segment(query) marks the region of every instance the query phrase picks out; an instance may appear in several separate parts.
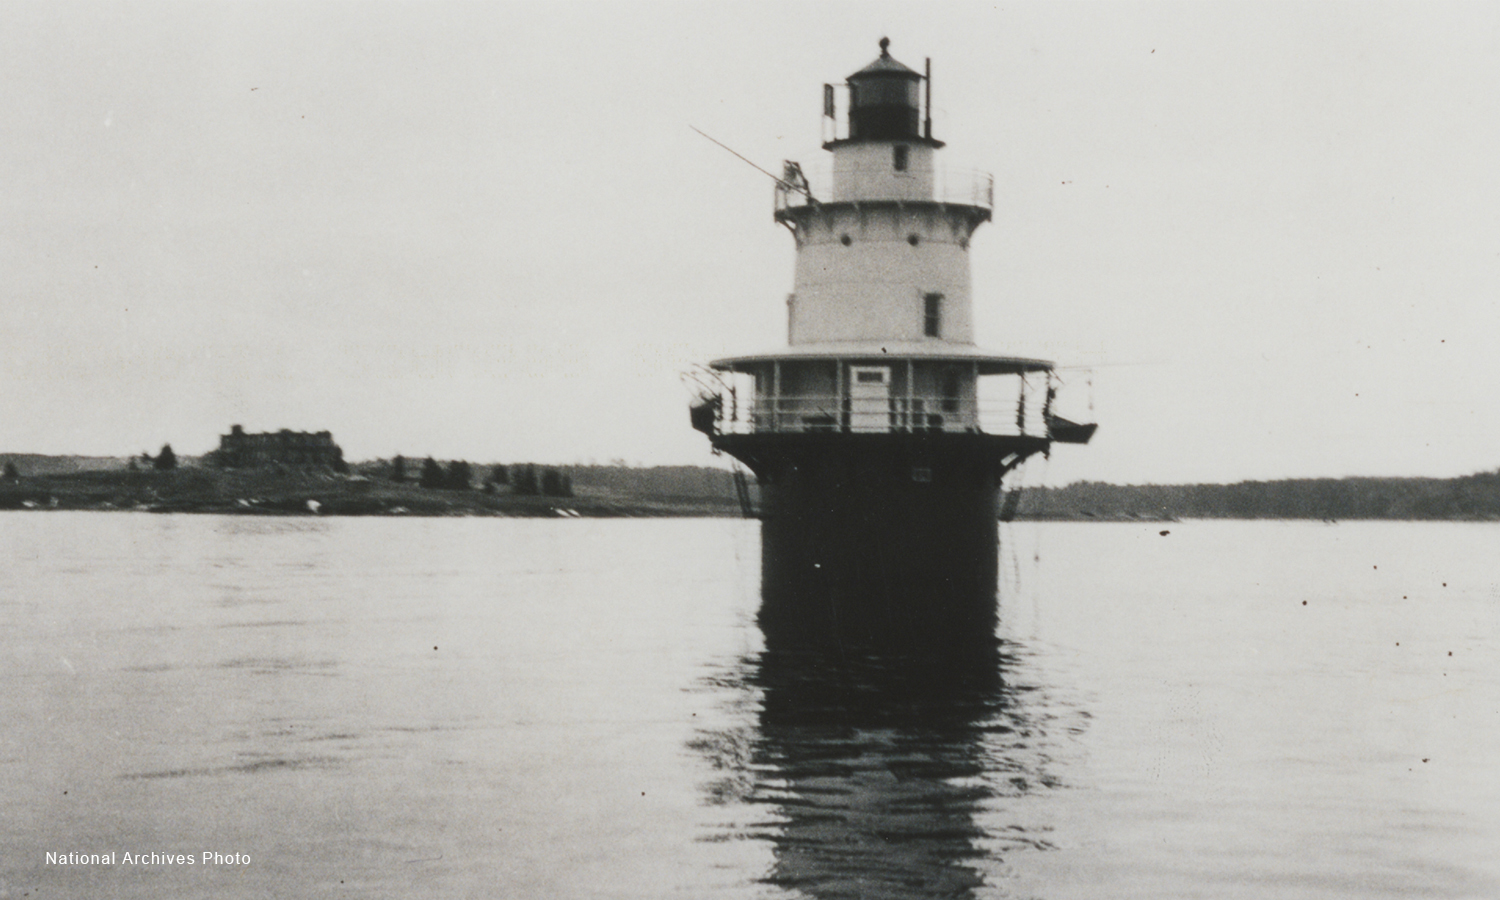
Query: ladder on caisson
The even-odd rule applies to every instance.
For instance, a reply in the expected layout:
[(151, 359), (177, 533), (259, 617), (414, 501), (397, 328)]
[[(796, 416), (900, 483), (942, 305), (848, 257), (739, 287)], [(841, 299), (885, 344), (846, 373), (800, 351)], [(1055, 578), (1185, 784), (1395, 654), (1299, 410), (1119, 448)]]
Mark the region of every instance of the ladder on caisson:
[(737, 466), (733, 470), (733, 478), (738, 499), (744, 518), (758, 518), (752, 498), (746, 472)]

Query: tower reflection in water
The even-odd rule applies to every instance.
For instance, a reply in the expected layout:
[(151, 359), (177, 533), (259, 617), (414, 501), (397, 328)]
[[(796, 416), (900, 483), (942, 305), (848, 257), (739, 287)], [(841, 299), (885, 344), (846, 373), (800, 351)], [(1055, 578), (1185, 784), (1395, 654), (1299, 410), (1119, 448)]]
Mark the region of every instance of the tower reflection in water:
[(1060, 787), (1057, 731), (1079, 730), (1087, 713), (1074, 709), (1064, 722), (1044, 708), (1029, 714), (1037, 689), (1007, 682), (1006, 672), (1021, 648), (1004, 644), (993, 653), (935, 662), (890, 655), (849, 656), (835, 651), (770, 649), (741, 659), (711, 685), (750, 720), (740, 729), (701, 733), (692, 747), (706, 756), (722, 776), (705, 787), (709, 803), (742, 805), (752, 821), (731, 827), (737, 838), (768, 841), (775, 861), (762, 881), (814, 898), (972, 898), (1010, 851), (1048, 849), (1047, 828), (1008, 817), (1006, 808)]

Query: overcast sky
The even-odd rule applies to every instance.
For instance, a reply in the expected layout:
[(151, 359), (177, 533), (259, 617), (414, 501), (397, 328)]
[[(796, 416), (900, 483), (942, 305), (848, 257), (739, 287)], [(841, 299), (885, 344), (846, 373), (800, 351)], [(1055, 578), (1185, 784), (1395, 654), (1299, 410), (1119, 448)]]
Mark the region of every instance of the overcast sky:
[(1500, 4), (519, 4), (4, 4), (0, 14), (0, 451), (122, 455), (171, 444), (181, 453), (204, 453), (233, 422), (252, 430), (331, 430), (351, 460), (400, 454), (489, 461), (714, 463), (704, 439), (689, 428), (678, 373), (699, 360), (782, 347), (794, 252), (790, 236), (772, 222), (771, 181), (690, 130), (695, 125), (767, 168), (818, 161), (821, 90), (873, 60), (880, 36), (913, 69), (933, 57), (935, 129), (946, 165), (993, 171), (998, 207), (972, 247), (978, 343), (993, 351), (1049, 358), (1068, 368), (1063, 412), (1102, 423), (1090, 447), (1060, 447), (1030, 481), (1184, 482), (1345, 475), (1455, 475), (1500, 467)]

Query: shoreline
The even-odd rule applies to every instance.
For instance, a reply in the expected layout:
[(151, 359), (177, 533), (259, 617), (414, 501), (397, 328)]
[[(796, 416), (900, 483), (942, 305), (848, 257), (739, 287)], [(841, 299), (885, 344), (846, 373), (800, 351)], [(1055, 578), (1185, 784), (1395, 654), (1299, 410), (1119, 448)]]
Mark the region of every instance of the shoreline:
[[(235, 515), (462, 516), (545, 518), (746, 517), (729, 471), (696, 467), (631, 468), (614, 466), (564, 466), (573, 496), (518, 493), (507, 484), (471, 490), (421, 487), (415, 480), (394, 481), (375, 464), (357, 464), (351, 475), (315, 470), (221, 469), (189, 464), (170, 470), (89, 469), (45, 472), (0, 480), (0, 510), (194, 513)], [(1162, 525), (1184, 520), (1357, 521), (1500, 521), (1500, 472), (1451, 479), (1325, 479), (1231, 485), (1127, 486), (1081, 483), (1061, 488), (1025, 488), (1006, 520), (1125, 522)]]
[(172, 471), (100, 471), (34, 476), (0, 484), (0, 510), (189, 513), (265, 516), (456, 516), (601, 518), (610, 517), (738, 517), (743, 515), (735, 497), (693, 496), (644, 497), (619, 491), (584, 490), (571, 497), (515, 493), (506, 486), (489, 491), (422, 488), (415, 483), (373, 479), (362, 475), (185, 468)]

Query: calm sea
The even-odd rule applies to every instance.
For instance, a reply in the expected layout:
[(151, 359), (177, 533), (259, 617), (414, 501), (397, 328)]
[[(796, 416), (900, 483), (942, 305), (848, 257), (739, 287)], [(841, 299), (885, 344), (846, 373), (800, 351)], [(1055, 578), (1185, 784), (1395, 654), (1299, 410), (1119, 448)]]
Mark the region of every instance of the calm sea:
[[(1500, 524), (1368, 523), (1011, 524), (1003, 533), (1002, 654), (997, 669), (938, 688), (914, 685), (881, 661), (767, 655), (757, 629), (757, 524), (730, 520), (317, 519), (33, 512), (0, 515), (0, 897), (969, 898), (1495, 898), (1500, 886)], [(113, 854), (114, 864), (48, 863), (48, 854)]]

